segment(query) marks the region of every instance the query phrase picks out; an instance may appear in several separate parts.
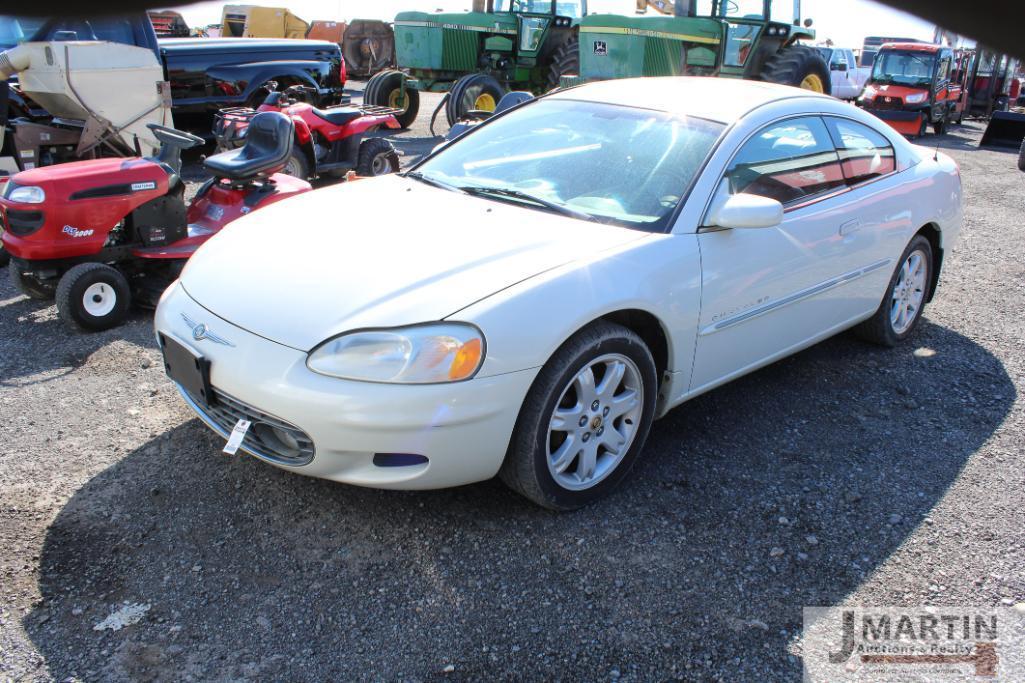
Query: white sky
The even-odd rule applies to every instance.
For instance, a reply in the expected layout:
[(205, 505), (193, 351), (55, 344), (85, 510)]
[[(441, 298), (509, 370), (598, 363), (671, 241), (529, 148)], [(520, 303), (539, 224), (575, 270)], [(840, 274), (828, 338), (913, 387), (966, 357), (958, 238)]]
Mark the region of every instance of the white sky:
[[(871, 0), (803, 0), (803, 16), (814, 19), (818, 40), (832, 39), (837, 46), (860, 47), (866, 35), (915, 38), (932, 40), (934, 26), (912, 16), (892, 9)], [(358, 18), (391, 20), (399, 11), (420, 9), (426, 11), (460, 11), (469, 9), (472, 0), (271, 0), (267, 2), (249, 2), (249, 4), (286, 7), (305, 20), (346, 20)], [(190, 25), (203, 25), (220, 22), (223, 1), (194, 3), (179, 8)], [(589, 12), (633, 14), (635, 4), (633, 0), (589, 0)], [(246, 0), (232, 0), (240, 3)]]

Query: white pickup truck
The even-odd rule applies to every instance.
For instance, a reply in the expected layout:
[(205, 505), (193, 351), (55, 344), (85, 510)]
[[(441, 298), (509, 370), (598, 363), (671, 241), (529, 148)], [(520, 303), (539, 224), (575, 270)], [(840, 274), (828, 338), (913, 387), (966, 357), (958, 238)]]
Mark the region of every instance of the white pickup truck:
[(856, 99), (861, 93), (871, 73), (871, 67), (858, 67), (856, 58), (852, 50), (843, 48), (815, 47), (823, 56), (829, 66), (832, 84), (832, 95), (837, 98), (847, 100)]

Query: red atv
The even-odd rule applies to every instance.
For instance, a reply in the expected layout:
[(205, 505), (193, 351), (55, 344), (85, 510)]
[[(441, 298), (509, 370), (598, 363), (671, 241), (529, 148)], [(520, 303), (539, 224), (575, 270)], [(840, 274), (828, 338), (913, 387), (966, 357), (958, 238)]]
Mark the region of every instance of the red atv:
[(385, 107), (365, 106), (361, 107), (341, 106), (319, 109), (304, 100), (308, 95), (306, 86), (292, 86), (282, 92), (276, 90), (276, 84), (272, 82), (270, 92), (262, 105), (257, 109), (242, 107), (222, 109), (215, 117), (213, 132), (220, 150), (234, 149), (244, 144), (247, 129), (253, 117), (262, 112), (282, 112), (293, 120), (295, 128), (295, 142), (290, 160), (282, 172), (303, 179), (311, 179), (323, 176), (342, 177), (354, 170), (359, 177), (372, 177), (399, 171), (399, 156), (389, 141), (380, 137), (363, 138), (382, 127), (393, 129), (402, 128), (395, 116), (402, 111)]
[(208, 157), (203, 165), (214, 177), (202, 185), (189, 205), (184, 201), (185, 183), (180, 179), (181, 151), (204, 143), (198, 136), (153, 124), (149, 126), (162, 145), (157, 158), (108, 158), (73, 162), (19, 172), (1, 185), (0, 214), (3, 223), (2, 244), (10, 256), (9, 277), (22, 292), (35, 299), (55, 299), (61, 319), (79, 330), (100, 331), (121, 324), (133, 299), (141, 305), (155, 306), (162, 292), (180, 273), (187, 259), (208, 239), (237, 217), (313, 188), (306, 181), (279, 173), (291, 155), (294, 130), (291, 119), (276, 112), (253, 117), (244, 148)]

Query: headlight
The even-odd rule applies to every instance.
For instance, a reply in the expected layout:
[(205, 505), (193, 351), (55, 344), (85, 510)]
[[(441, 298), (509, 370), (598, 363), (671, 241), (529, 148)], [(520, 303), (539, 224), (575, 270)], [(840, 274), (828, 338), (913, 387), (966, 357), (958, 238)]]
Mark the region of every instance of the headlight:
[(44, 202), (46, 198), (45, 192), (42, 188), (33, 186), (17, 186), (9, 182), (5, 197), (12, 202), (34, 204), (39, 204)]
[(910, 94), (905, 98), (905, 102), (909, 104), (915, 104), (924, 102), (928, 96), (926, 93)]
[(345, 334), (327, 341), (312, 351), (307, 359), (307, 367), (314, 372), (338, 378), (372, 382), (408, 384), (425, 384), (453, 382), (469, 379), (475, 375), (484, 360), (485, 341), (480, 331), (474, 326), (463, 323), (434, 323), (409, 327), (360, 331)]

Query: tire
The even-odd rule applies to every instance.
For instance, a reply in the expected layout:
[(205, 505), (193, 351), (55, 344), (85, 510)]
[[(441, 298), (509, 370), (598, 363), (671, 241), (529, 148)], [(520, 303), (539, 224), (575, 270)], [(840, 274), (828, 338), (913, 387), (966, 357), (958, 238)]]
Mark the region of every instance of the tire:
[(58, 312), (61, 319), (72, 328), (81, 331), (102, 331), (120, 325), (127, 317), (131, 302), (131, 292), (127, 279), (119, 270), (106, 264), (96, 263), (85, 263), (74, 266), (60, 280), (56, 294)]
[(361, 142), (356, 170), (357, 174), (362, 177), (373, 177), (398, 172), (400, 164), (399, 157), (391, 142), (382, 138), (370, 138)]
[(405, 76), (402, 72), (395, 70), (387, 70), (374, 75), (367, 84), (363, 99), (365, 104), (402, 109), (396, 118), (402, 128), (407, 129), (414, 123), (419, 113), (420, 103), (420, 92), (411, 88), (405, 88), (406, 101), (402, 107), (397, 106), (402, 94), (402, 89)]
[(298, 148), (293, 148), (290, 156), (286, 164), (282, 169), (281, 172), (287, 175), (305, 180), (310, 179), (310, 164), (304, 152)]
[(548, 84), (550, 90), (559, 87), (562, 76), (580, 73), (579, 36), (573, 36), (570, 40), (557, 49), (552, 56), (552, 62), (548, 76)]
[[(828, 95), (832, 92), (830, 71), (824, 59), (819, 52), (810, 47), (801, 45), (792, 45), (780, 49), (765, 61), (757, 80), (805, 88)], [(815, 87), (809, 87), (813, 82)]]
[(1020, 151), (1018, 159), (1018, 167), (1020, 171), (1025, 171), (1025, 141), (1023, 141)]
[[(627, 475), (642, 451), (653, 417), (657, 392), (656, 368), (650, 351), (638, 335), (625, 327), (602, 321), (581, 330), (562, 345), (540, 371), (523, 403), (499, 476), (508, 486), (539, 505), (554, 510), (570, 510), (584, 506), (610, 493)], [(635, 402), (623, 415), (610, 417), (609, 408), (591, 393), (592, 404), (578, 393), (574, 380), (591, 366), (608, 369), (608, 363), (621, 363), (625, 374), (612, 390), (622, 398), (629, 384), (634, 385)], [(579, 410), (572, 412), (565, 431), (551, 428), (556, 409), (573, 401)], [(623, 455), (617, 457), (611, 450), (603, 450), (607, 440), (632, 427)], [(580, 480), (585, 467), (585, 443), (594, 449), (595, 467), (590, 482)], [(550, 464), (550, 450), (556, 456), (567, 443), (578, 445), (569, 449), (560, 474)], [(590, 372), (596, 391), (601, 389), (605, 374)]]
[(0, 247), (0, 268), (8, 265), (10, 261), (10, 257), (1, 244)]
[(446, 117), (451, 127), (471, 111), (493, 111), (501, 99), (507, 92), (506, 88), (495, 78), (489, 74), (475, 73), (461, 77), (453, 86), (446, 104)]
[(8, 276), (11, 283), (16, 289), (26, 296), (33, 300), (46, 301), (53, 300), (57, 289), (54, 285), (47, 283), (42, 283), (33, 276), (24, 272), (20, 266), (18, 261), (11, 263), (8, 269)]
[[(864, 340), (887, 347), (892, 347), (905, 340), (912, 334), (919, 323), (931, 291), (934, 257), (931, 245), (927, 239), (920, 235), (916, 235), (905, 250), (891, 279), (879, 308), (873, 316), (855, 328), (855, 333)], [(909, 290), (910, 296), (918, 302), (910, 321), (896, 325), (894, 319), (894, 310), (900, 303), (894, 304), (895, 297), (900, 297), (900, 286), (905, 281), (904, 270), (914, 254), (921, 256), (921, 266), (924, 270), (916, 280), (920, 285)]]
[(946, 112), (943, 117), (938, 121), (933, 124), (933, 129), (935, 134), (939, 136), (946, 135), (948, 128), (948, 115)]

